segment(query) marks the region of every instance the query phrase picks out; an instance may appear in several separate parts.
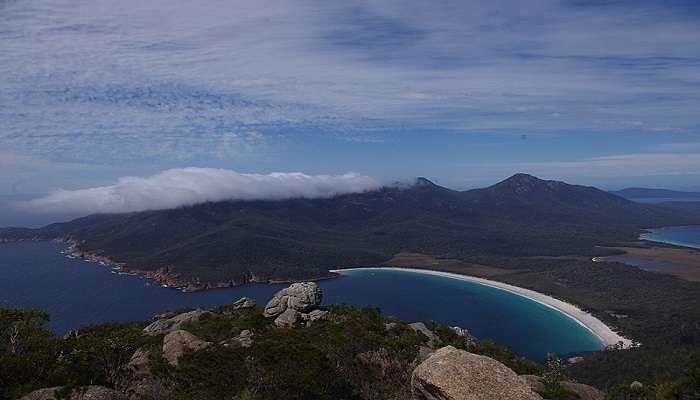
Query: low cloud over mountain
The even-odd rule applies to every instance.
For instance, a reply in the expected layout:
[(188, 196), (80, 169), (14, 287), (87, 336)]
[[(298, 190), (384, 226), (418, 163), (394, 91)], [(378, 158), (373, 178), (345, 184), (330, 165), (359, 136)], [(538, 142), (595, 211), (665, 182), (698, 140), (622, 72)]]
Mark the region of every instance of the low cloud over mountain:
[(341, 175), (308, 175), (296, 172), (290, 173), (246, 174), (224, 169), (202, 168), (189, 168), (170, 169), (149, 177), (122, 177), (114, 185), (75, 190), (60, 190), (43, 197), (21, 203), (20, 208), (43, 213), (114, 213), (173, 208), (212, 201), (233, 200), (277, 200), (293, 198), (321, 198), (350, 193), (366, 191), (379, 187), (379, 183), (373, 178), (353, 173)]

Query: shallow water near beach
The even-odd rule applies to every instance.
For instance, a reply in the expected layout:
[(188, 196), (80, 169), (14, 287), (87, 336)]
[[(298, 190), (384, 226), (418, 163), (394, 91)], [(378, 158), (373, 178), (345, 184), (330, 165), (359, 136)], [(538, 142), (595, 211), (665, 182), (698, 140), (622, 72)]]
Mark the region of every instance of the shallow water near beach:
[[(346, 271), (340, 278), (318, 282), (324, 291), (324, 302), (379, 307), (384, 313), (409, 321), (434, 320), (445, 324), (462, 326), (481, 339), (491, 339), (500, 344), (509, 346), (522, 355), (541, 362), (549, 351), (564, 355), (602, 349), (602, 344), (593, 334), (566, 316), (543, 305), (517, 295), (490, 287), (448, 278), (405, 271), (382, 270)], [(121, 275), (104, 266), (78, 259), (71, 259), (62, 254), (63, 245), (47, 242), (0, 243), (0, 307), (32, 307), (47, 311), (52, 316), (48, 326), (58, 334), (89, 324), (143, 320), (157, 313), (189, 307), (211, 307), (232, 302), (244, 295), (263, 303), (286, 284), (252, 284), (234, 288), (191, 293), (163, 287), (137, 276)]]
[(700, 249), (700, 226), (680, 226), (678, 227), (666, 227), (654, 229), (651, 229), (641, 235), (640, 238), (646, 240), (663, 243), (676, 245)]

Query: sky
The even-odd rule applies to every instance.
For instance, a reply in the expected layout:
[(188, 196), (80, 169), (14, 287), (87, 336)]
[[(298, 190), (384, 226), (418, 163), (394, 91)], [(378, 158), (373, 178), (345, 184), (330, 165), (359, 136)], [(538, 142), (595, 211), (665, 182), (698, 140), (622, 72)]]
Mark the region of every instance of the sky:
[[(310, 0), (206, 1), (0, 0), (0, 201), (33, 200), (37, 209), (46, 210), (51, 200), (77, 193), (122, 193), (123, 181), (146, 181), (138, 190), (166, 180), (155, 178), (198, 169), (218, 178), (225, 187), (233, 176), (261, 185), (261, 193), (267, 193), (265, 176), (308, 177), (308, 194), (325, 178), (337, 183), (339, 193), (357, 183), (341, 178), (350, 174), (365, 182), (387, 182), (423, 176), (456, 190), (488, 185), (518, 172), (610, 189), (637, 186), (700, 190), (700, 3), (696, 0), (518, 1), (320, 1)], [(131, 193), (109, 204), (134, 201)], [(50, 206), (76, 208), (69, 200)], [(92, 202), (86, 209), (101, 208)]]

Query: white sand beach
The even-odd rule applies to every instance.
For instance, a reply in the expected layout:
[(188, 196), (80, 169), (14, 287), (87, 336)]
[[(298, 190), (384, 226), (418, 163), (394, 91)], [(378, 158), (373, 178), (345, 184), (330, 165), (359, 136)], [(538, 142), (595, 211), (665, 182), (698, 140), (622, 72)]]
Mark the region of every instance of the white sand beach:
[(406, 271), (430, 275), (434, 275), (481, 284), (522, 296), (558, 311), (576, 322), (594, 334), (605, 345), (615, 345), (622, 342), (624, 348), (628, 348), (632, 346), (633, 342), (617, 333), (594, 316), (569, 303), (535, 291), (496, 281), (465, 275), (453, 273), (421, 269), (389, 267), (370, 267), (366, 268), (354, 268), (333, 270), (330, 272), (343, 273), (344, 271), (363, 270), (387, 270)]

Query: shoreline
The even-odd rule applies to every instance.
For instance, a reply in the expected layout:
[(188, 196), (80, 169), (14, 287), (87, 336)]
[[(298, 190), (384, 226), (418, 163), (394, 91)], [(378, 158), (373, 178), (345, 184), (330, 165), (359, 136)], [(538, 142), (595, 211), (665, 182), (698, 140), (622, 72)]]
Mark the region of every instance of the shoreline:
[(622, 343), (623, 348), (627, 349), (634, 346), (633, 341), (624, 337), (611, 329), (611, 328), (591, 314), (582, 310), (574, 305), (547, 295), (529, 289), (523, 288), (505, 283), (461, 274), (423, 269), (392, 267), (369, 267), (363, 268), (357, 268), (335, 269), (329, 271), (341, 274), (346, 271), (373, 270), (382, 270), (405, 271), (449, 278), (483, 285), (508, 292), (525, 298), (545, 306), (559, 312), (572, 320), (593, 334), (605, 347), (615, 345)]
[(669, 245), (672, 246), (695, 250), (700, 250), (700, 245), (693, 243), (684, 242), (680, 242), (672, 240), (662, 239), (655, 239), (650, 237), (650, 235), (654, 235), (656, 233), (660, 230), (671, 228), (689, 228), (698, 227), (698, 225), (683, 225), (679, 226), (673, 226), (657, 228), (647, 228), (642, 231), (639, 236), (638, 240), (659, 244)]

